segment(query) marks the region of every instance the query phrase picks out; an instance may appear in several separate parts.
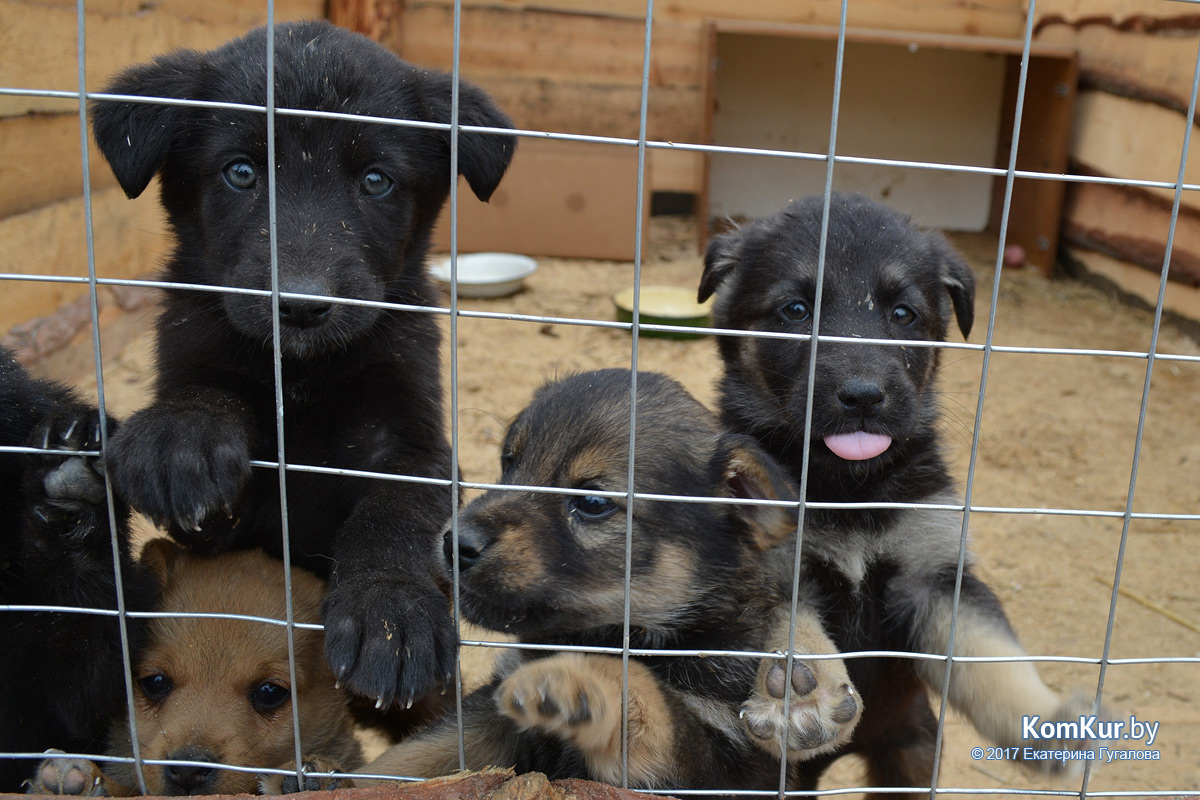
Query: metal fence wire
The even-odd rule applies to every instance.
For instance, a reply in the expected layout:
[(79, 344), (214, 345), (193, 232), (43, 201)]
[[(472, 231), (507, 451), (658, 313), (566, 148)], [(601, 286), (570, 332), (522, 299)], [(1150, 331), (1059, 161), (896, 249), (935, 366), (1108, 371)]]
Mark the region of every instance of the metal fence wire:
[[(270, 297), (272, 304), (278, 452), (275, 461), (253, 461), (255, 469), (272, 469), (278, 471), (283, 523), (283, 556), (288, 595), (287, 614), (285, 620), (217, 614), (260, 624), (285, 626), (288, 632), (290, 672), (295, 687), (295, 629), (320, 627), (295, 622), (292, 610), (288, 546), (286, 475), (289, 471), (370, 477), (374, 479), (449, 484), (454, 497), (454, 509), (451, 519), (452, 540), (457, 553), (460, 492), (471, 490), (513, 490), (570, 494), (573, 489), (505, 485), (460, 480), (441, 481), (413, 476), (343, 470), (289, 462), (284, 451), (284, 430), (288, 422), (283, 415), (279, 321), (280, 299), (312, 299), (308, 296), (279, 292), (275, 212), (275, 120), (280, 116), (305, 116), (449, 130), (451, 147), (449, 215), (451, 287), (448, 307), (423, 307), (337, 298), (319, 298), (332, 303), (366, 305), (412, 313), (448, 316), (450, 347), (449, 376), (450, 428), (453, 475), (459, 476), (460, 441), (459, 319), (503, 320), (510, 324), (551, 324), (627, 330), (631, 333), (630, 439), (627, 492), (621, 496), (631, 511), (635, 504), (649, 500), (673, 502), (700, 501), (712, 504), (713, 498), (670, 497), (637, 491), (634, 481), (634, 446), (638, 433), (637, 374), (641, 333), (663, 330), (663, 326), (641, 323), (642, 244), (647, 233), (643, 229), (647, 150), (672, 150), (711, 154), (737, 154), (765, 159), (805, 160), (825, 164), (824, 191), (827, 199), (833, 190), (835, 173), (840, 166), (854, 164), (1003, 177), (1004, 191), (995, 267), (990, 289), (990, 309), (983, 343), (934, 343), (918, 341), (901, 342), (907, 346), (937, 348), (982, 354), (982, 363), (962, 505), (928, 505), (920, 506), (962, 512), (963, 518), (949, 650), (944, 653), (887, 653), (892, 656), (939, 661), (946, 664), (940, 695), (937, 751), (932, 786), (921, 788), (897, 787), (874, 787), (873, 791), (915, 794), (1006, 794), (1080, 796), (1171, 796), (1185, 793), (1192, 787), (1166, 786), (1124, 791), (1088, 791), (1092, 775), (1092, 762), (1086, 762), (1078, 783), (1058, 789), (1018, 789), (996, 784), (983, 789), (939, 786), (949, 688), (954, 665), (970, 661), (1001, 661), (1014, 659), (955, 656), (958, 602), (966, 553), (966, 531), (974, 515), (1044, 515), (1050, 518), (1073, 516), (1121, 520), (1120, 547), (1117, 555), (1103, 649), (1099, 655), (1020, 657), (1031, 662), (1060, 662), (1095, 666), (1099, 670), (1094, 692), (1098, 703), (1104, 694), (1109, 666), (1144, 664), (1180, 664), (1194, 666), (1193, 679), (1200, 673), (1200, 657), (1169, 657), (1150, 654), (1134, 658), (1111, 658), (1110, 653), (1129, 530), (1132, 520), (1147, 519), (1192, 523), (1200, 522), (1200, 514), (1133, 511), (1152, 376), (1158, 362), (1200, 365), (1200, 356), (1157, 352), (1168, 272), (1183, 192), (1200, 190), (1198, 185), (1185, 183), (1185, 170), (1191, 144), (1191, 120), (1195, 119), (1197, 87), (1200, 82), (1200, 53), (1197, 58), (1177, 178), (1174, 182), (1058, 174), (1016, 169), (1016, 165), (1037, 0), (1028, 3), (1012, 142), (1007, 168), (989, 168), (966, 164), (921, 162), (838, 154), (839, 114), (847, 25), (847, 9), (852, 0), (842, 0), (838, 30), (836, 67), (827, 153), (801, 152), (652, 140), (647, 139), (647, 116), (655, 13), (653, 0), (647, 0), (645, 8), (645, 29), (638, 134), (637, 139), (533, 130), (516, 130), (516, 136), (584, 143), (598, 143), (637, 148), (637, 209), (631, 224), (636, 248), (633, 269), (635, 288), (632, 324), (568, 316), (501, 313), (459, 308), (456, 288), (458, 277), (457, 265), (459, 230), (457, 176), (458, 143), (460, 132), (508, 134), (512, 131), (460, 125), (458, 96), (462, 14), (461, 0), (454, 3), (454, 27), (452, 120), (446, 125), (276, 107), (273, 80), (268, 80), (266, 106), (259, 106), (100, 94), (88, 90), (84, 69), (87, 40), (84, 22), (85, 0), (78, 0), (76, 7), (78, 26), (78, 90), (73, 92), (32, 87), (0, 87), (0, 95), (69, 98), (78, 101), (82, 155), (83, 194), (88, 258), (88, 277), (64, 277), (41, 274), (2, 274), (0, 280), (87, 283), (92, 319), (91, 333), (100, 408), (105, 406), (104, 364), (98, 320), (98, 288), (102, 286), (164, 287), (188, 291), (244, 293)], [(269, 291), (164, 283), (155, 281), (113, 279), (97, 276), (91, 198), (87, 103), (117, 100), (234, 109), (266, 116), (269, 178), (272, 287)], [(994, 340), (1002, 280), (1004, 251), (1014, 188), (1017, 179), (1103, 183), (1116, 186), (1172, 190), (1173, 196), (1169, 229), (1149, 345), (1145, 351), (999, 345)], [(1048, 355), (1088, 358), (1134, 359), (1145, 363), (1144, 380), (1124, 510), (1076, 508), (983, 506), (973, 504), (981, 425), (987, 410), (989, 370), (993, 354)], [(127, 618), (164, 616), (158, 613), (126, 611), (123, 599), (117, 545), (113, 535), (113, 557), (118, 586), (116, 611), (62, 607), (0, 606), (0, 614), (16, 614), (47, 610), (73, 614), (115, 615), (119, 619), (125, 647), (123, 652), (130, 721), (133, 728), (133, 758), (124, 759), (98, 754), (73, 754), (103, 762), (132, 761), (144, 790), (143, 764), (186, 763), (182, 762), (147, 761), (139, 754), (130, 655), (126, 633)], [(625, 552), (626, 566), (624, 604), (625, 611), (624, 646), (619, 648), (576, 648), (620, 657), (624, 666), (623, 709), (629, 705), (629, 658), (656, 655), (661, 651), (637, 649), (630, 645), (630, 603), (634, 532), (632, 512), (627, 514)], [(826, 202), (822, 227), (813, 336), (798, 337), (807, 340), (814, 354), (827, 342), (848, 342), (866, 344), (896, 344), (895, 340), (847, 339), (820, 334), (820, 289), (825, 267), (825, 253), (828, 231), (828, 206)], [(796, 795), (786, 787), (786, 765), (781, 764), (779, 785), (776, 790), (719, 792), (723, 794), (757, 796)], [(795, 535), (801, 545), (806, 508), (847, 508), (857, 504), (799, 502), (799, 522)], [(566, 650), (560, 645), (514, 644), (469, 640), (462, 644), (489, 648), (518, 647)], [(296, 763), (302, 762), (298, 702), (291, 703)], [(32, 452), (50, 452), (24, 447), (4, 447), (2, 457), (13, 458)], [(680, 796), (701, 793), (713, 794), (713, 790), (668, 788), (657, 791)], [(455, 558), (453, 577), (455, 620), (459, 619), (458, 564)], [(271, 33), (267, 33), (267, 74), (273, 75), (274, 48)], [(259, 767), (221, 763), (222, 768), (258, 773), (270, 771)], [(720, 336), (788, 336), (721, 329)], [(30, 759), (31, 770), (39, 753), (0, 753), (0, 757)], [(807, 388), (810, 407), (815, 380), (815, 359), (811, 360)], [(728, 653), (749, 658), (777, 657), (791, 660), (792, 656), (767, 653)], [(464, 685), (459, 671), (454, 689), (461, 710)], [(801, 497), (808, 477), (807, 449), (800, 477)], [(467, 763), (459, 716), (459, 764)], [(863, 791), (862, 787), (821, 791), (810, 794), (836, 794)], [(676, 655), (710, 656), (724, 653), (672, 651)], [(793, 597), (791, 634), (794, 641), (797, 606)], [(880, 654), (873, 653), (844, 653), (836, 657), (853, 658)], [(275, 17), (274, 2), (267, 2), (267, 19), (272, 22)], [(107, 425), (101, 427), (101, 444), (107, 444)], [(798, 587), (800, 571), (797, 563), (794, 579)], [(628, 736), (627, 717), (622, 731), (623, 739)], [(913, 504), (884, 504), (899, 507), (918, 507)], [(117, 529), (116, 519), (109, 519), (113, 532)], [(628, 783), (628, 762), (623, 771)], [(587, 494), (606, 494), (589, 489)], [(714, 333), (707, 328), (696, 331)]]

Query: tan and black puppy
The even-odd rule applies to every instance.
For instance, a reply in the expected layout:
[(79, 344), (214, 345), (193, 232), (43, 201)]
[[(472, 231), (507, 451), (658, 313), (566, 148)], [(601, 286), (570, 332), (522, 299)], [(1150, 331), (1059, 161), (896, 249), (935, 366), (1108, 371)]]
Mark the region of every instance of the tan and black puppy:
[[(458, 558), (462, 612), (471, 623), (516, 635), (524, 643), (621, 647), (625, 609), (626, 531), (632, 517), (629, 605), (630, 645), (637, 649), (765, 652), (782, 645), (772, 639), (789, 607), (766, 565), (778, 545), (795, 534), (795, 511), (776, 506), (636, 499), (630, 509), (624, 496), (628, 482), (632, 374), (625, 369), (584, 373), (544, 386), (512, 424), (504, 441), (501, 482), (515, 488), (490, 491), (470, 504), (461, 515), (456, 551), (450, 533), (446, 538), (447, 567)], [(773, 722), (781, 713), (765, 684), (782, 685), (783, 673), (743, 657), (664, 655), (629, 659), (628, 782), (634, 788), (773, 789), (779, 780), (779, 759), (753, 743), (740, 714), (757, 681), (764, 686), (766, 710), (753, 704), (749, 711)], [(622, 781), (622, 660), (614, 655), (514, 650), (501, 657), (495, 681), (464, 699), (466, 767), (500, 765), (615, 783)], [(749, 438), (724, 433), (718, 421), (679, 385), (661, 374), (638, 375), (634, 485), (640, 494), (795, 501), (794, 488), (784, 472)], [(849, 738), (861, 710), (841, 660), (796, 660), (793, 726), (811, 756), (834, 751)], [(363, 768), (362, 773), (428, 777), (459, 769), (455, 716), (450, 715)], [(804, 616), (797, 639), (801, 653), (835, 653), (814, 617)], [(558, 487), (575, 493), (532, 491), (523, 487)]]
[[(296, 686), (291, 685), (285, 627), (265, 622), (218, 618), (168, 617), (150, 620), (144, 646), (133, 656), (137, 731), (142, 759), (196, 762), (191, 765), (146, 765), (143, 772), (151, 795), (239, 794), (258, 790), (256, 772), (221, 769), (218, 764), (257, 768), (286, 768), (295, 763), (292, 702), (299, 702), (302, 754), (320, 770), (329, 767), (352, 768), (362, 763), (361, 749), (353, 734), (347, 703), (324, 659), (321, 630), (295, 629)], [(148, 542), (140, 561), (161, 579), (164, 591), (157, 611), (247, 615), (277, 619), (285, 619), (284, 572), (280, 563), (259, 551), (242, 551), (211, 557), (192, 555), (163, 538)], [(91, 761), (48, 759), (40, 766), (29, 792), (50, 794), (131, 795), (139, 793), (132, 764), (110, 763), (102, 771)], [(291, 578), (294, 620), (299, 623), (318, 623), (326, 584), (311, 573), (294, 567)], [(110, 733), (108, 756), (132, 756), (128, 718), (121, 716)]]
[[(807, 500), (825, 502), (960, 504), (939, 443), (936, 384), (939, 350), (933, 347), (822, 341), (818, 343), (808, 456)], [(961, 512), (914, 508), (809, 509), (804, 534), (806, 582), (840, 651), (884, 650), (947, 654), (962, 526)], [(834, 195), (831, 201), (819, 335), (886, 340), (944, 341), (953, 316), (965, 337), (973, 323), (975, 278), (970, 268), (939, 233), (917, 230), (904, 215), (860, 196)], [(711, 240), (698, 295), (702, 300), (717, 292), (714, 319), (717, 327), (774, 333), (810, 334), (813, 329), (823, 197), (795, 201), (781, 212)], [(937, 724), (926, 691), (942, 691), (944, 661), (864, 658), (846, 660), (855, 685), (863, 694), (866, 711), (847, 751), (865, 755), (870, 783), (880, 786), (929, 786)], [(720, 383), (722, 419), (730, 429), (753, 437), (798, 478), (804, 456), (810, 345), (806, 339), (726, 336), (718, 340), (726, 371)], [(1031, 662), (954, 663), (948, 698), (985, 736), (1002, 745), (1021, 745), (1022, 715), (1069, 721), (1091, 713), (1091, 698), (1065, 699), (1045, 685)], [(1019, 657), (1024, 654), (995, 594), (974, 574), (969, 561), (963, 570), (954, 655)], [(830, 754), (804, 763), (805, 788), (814, 788), (823, 769), (840, 754)], [(1084, 743), (1038, 742), (1045, 749), (1084, 747)]]

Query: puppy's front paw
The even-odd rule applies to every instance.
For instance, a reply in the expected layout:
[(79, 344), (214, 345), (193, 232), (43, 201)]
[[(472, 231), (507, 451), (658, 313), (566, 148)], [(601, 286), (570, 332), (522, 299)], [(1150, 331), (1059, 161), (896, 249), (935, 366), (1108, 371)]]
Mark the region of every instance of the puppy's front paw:
[(862, 712), (862, 705), (841, 659), (805, 661), (795, 656), (790, 674), (791, 692), (788, 707), (784, 707), (786, 660), (770, 658), (760, 661), (754, 694), (743, 704), (741, 714), (751, 735), (761, 747), (769, 752), (778, 753), (781, 730), (786, 737), (787, 755), (790, 760), (801, 761), (835, 750), (849, 741)]
[(104, 465), (98, 456), (82, 456), (75, 453), (101, 450), (99, 412), (85, 407), (68, 408), (45, 419), (31, 435), (30, 445), (45, 450), (63, 451), (55, 454), (32, 454), (27, 457), (24, 489), (28, 498), (32, 498), (31, 511), (37, 530), (49, 526), (69, 539), (81, 537), (98, 527), (96, 523), (106, 510), (106, 490), (104, 480)]
[(409, 707), (418, 699), (453, 676), (458, 639), (454, 629), (446, 597), (431, 583), (422, 583), (411, 579), (404, 581), (382, 580), (339, 580), (332, 586), (323, 607), (326, 659), (340, 685), (362, 696), (375, 700), (378, 708), (383, 708), (397, 702)]
[[(74, 758), (57, 758), (45, 758), (38, 766), (33, 778), (26, 782), (26, 793), (31, 794), (87, 796), (100, 797), (109, 795), (105, 778), (98, 765), (89, 760)], [(46, 753), (62, 753), (62, 750), (51, 750)]]
[(201, 409), (163, 404), (142, 410), (129, 419), (110, 441), (106, 459), (115, 486), (133, 507), (149, 516), (159, 527), (170, 529), (171, 535), (185, 545), (213, 554), (227, 549), (235, 502), (251, 475), (249, 436), (238, 418)]
[(300, 770), (304, 778), (302, 786), (298, 779), (295, 769), (295, 761), (290, 762), (282, 768), (292, 770), (288, 774), (272, 773), (264, 773), (257, 777), (259, 794), (266, 795), (290, 794), (305, 791), (315, 791), (354, 788), (355, 784), (352, 779), (331, 774), (344, 772), (342, 766), (335, 760), (318, 755), (305, 755)]
[(621, 683), (590, 668), (587, 659), (564, 655), (539, 660), (523, 666), (503, 681), (497, 690), (496, 701), (501, 711), (524, 729), (537, 730), (577, 744), (585, 750), (610, 747), (620, 735), (621, 724), (620, 713)]

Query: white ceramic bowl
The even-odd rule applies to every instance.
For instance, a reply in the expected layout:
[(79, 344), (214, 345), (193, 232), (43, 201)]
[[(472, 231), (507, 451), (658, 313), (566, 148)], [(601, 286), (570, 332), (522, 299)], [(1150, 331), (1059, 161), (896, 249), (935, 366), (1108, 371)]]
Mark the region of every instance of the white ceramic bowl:
[[(524, 280), (537, 270), (537, 262), (529, 257), (513, 253), (482, 253), (459, 254), (457, 258), (457, 289), (459, 297), (500, 297), (513, 294), (521, 288)], [(451, 282), (449, 258), (445, 258), (431, 265), (430, 271), (434, 278), (449, 288)]]

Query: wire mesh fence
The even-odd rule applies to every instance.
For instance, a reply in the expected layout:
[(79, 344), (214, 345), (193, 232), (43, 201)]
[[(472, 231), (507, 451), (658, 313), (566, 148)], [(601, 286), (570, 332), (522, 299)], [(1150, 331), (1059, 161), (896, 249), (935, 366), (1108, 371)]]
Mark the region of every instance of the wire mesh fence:
[[(89, 259), (87, 278), (19, 273), (0, 275), (2, 281), (36, 281), (87, 284), (93, 320), (92, 337), (99, 406), (105, 408), (104, 361), (99, 330), (98, 289), (107, 286), (152, 287), (184, 292), (224, 293), (269, 298), (271, 303), (276, 420), (275, 440), (279, 445), (275, 460), (252, 460), (255, 470), (274, 470), (278, 473), (281, 508), (284, 573), (290, 579), (287, 475), (303, 474), (449, 486), (453, 499), (448, 518), (452, 552), (459, 553), (460, 498), (467, 492), (494, 491), (608, 497), (621, 499), (626, 509), (624, 612), (624, 645), (620, 647), (578, 647), (574, 650), (620, 658), (623, 665), (622, 707), (629, 708), (629, 660), (680, 656), (702, 658), (725, 656), (751, 659), (776, 658), (792, 661), (793, 654), (715, 650), (685, 651), (640, 648), (631, 644), (630, 623), (635, 536), (634, 511), (643, 503), (715, 502), (772, 505), (771, 501), (702, 498), (639, 491), (635, 479), (635, 455), (639, 433), (638, 398), (638, 373), (642, 334), (680, 330), (726, 337), (775, 338), (803, 342), (814, 355), (830, 344), (932, 348), (951, 354), (973, 354), (980, 358), (977, 398), (971, 416), (969, 457), (963, 476), (963, 499), (961, 503), (842, 503), (810, 501), (774, 504), (794, 509), (798, 516), (795, 539), (801, 549), (804, 545), (805, 519), (807, 511), (864, 508), (922, 508), (961, 514), (961, 530), (954, 598), (955, 615), (951, 624), (948, 652), (922, 653), (887, 651), (844, 652), (839, 656), (849, 659), (885, 656), (944, 663), (937, 715), (938, 723), (932, 784), (924, 787), (876, 786), (873, 791), (900, 794), (1001, 794), (1107, 796), (1171, 796), (1191, 790), (1195, 786), (1158, 784), (1153, 775), (1147, 775), (1144, 787), (1126, 790), (1092, 790), (1093, 763), (1084, 762), (1081, 776), (1072, 784), (1052, 788), (1032, 789), (990, 784), (983, 788), (949, 786), (940, 778), (941, 760), (945, 750), (943, 735), (949, 714), (949, 699), (956, 664), (1017, 662), (1082, 664), (1097, 669), (1094, 691), (1097, 704), (1105, 698), (1109, 668), (1142, 665), (1182, 665), (1193, 682), (1190, 692), (1194, 692), (1196, 675), (1200, 673), (1200, 654), (1192, 657), (1146, 653), (1133, 657), (1117, 658), (1111, 653), (1117, 609), (1122, 600), (1120, 589), (1131, 525), (1139, 520), (1155, 520), (1193, 526), (1200, 521), (1200, 511), (1139, 510), (1135, 502), (1143, 451), (1143, 434), (1155, 370), (1163, 365), (1200, 366), (1200, 356), (1159, 351), (1159, 338), (1163, 320), (1163, 303), (1175, 232), (1184, 193), (1200, 190), (1200, 185), (1186, 183), (1185, 177), (1191, 144), (1191, 124), (1186, 124), (1176, 181), (1168, 181), (1051, 173), (1017, 169), (1017, 155), (1022, 136), (1029, 134), (1021, 125), (1037, 1), (1031, 0), (1026, 8), (1020, 76), (1012, 134), (1013, 144), (1005, 167), (981, 166), (977, 164), (940, 163), (844, 154), (839, 147), (839, 109), (847, 35), (847, 9), (855, 0), (842, 0), (837, 40), (837, 58), (831, 101), (832, 119), (825, 153), (714, 145), (697, 142), (656, 141), (646, 136), (656, 15), (653, 0), (646, 0), (645, 29), (638, 137), (626, 138), (554, 131), (495, 128), (459, 124), (459, 74), (461, 3), (454, 3), (454, 31), (453, 96), (450, 124), (421, 122), (275, 106), (274, 80), (267, 80), (267, 98), (263, 106), (99, 93), (88, 83), (84, 71), (87, 34), (84, 23), (84, 1), (77, 3), (79, 90), (72, 92), (36, 87), (0, 87), (0, 95), (48, 97), (77, 100), (82, 142), (85, 220)], [(110, 278), (97, 274), (93, 238), (94, 225), (90, 205), (90, 143), (88, 137), (88, 104), (121, 101), (226, 110), (265, 116), (268, 134), (266, 138), (270, 204), (270, 226), (272, 287), (268, 290)], [(635, 148), (637, 152), (637, 196), (635, 216), (629, 221), (635, 244), (632, 274), (634, 286), (633, 322), (626, 323), (562, 313), (549, 315), (491, 311), (460, 307), (457, 290), (459, 137), (464, 133), (496, 136), (514, 134), (521, 139), (544, 139)], [(658, 150), (810, 162), (824, 166), (824, 193), (827, 198), (816, 281), (817, 291), (812, 336), (703, 327), (693, 328), (642, 323), (640, 302), (642, 282), (643, 244), (647, 238), (644, 203), (647, 193), (647, 153)], [(276, 238), (276, 137), (273, 131), (277, 118), (309, 118), (448, 131), (450, 143), (450, 190), (447, 214), (449, 220), (451, 288), (446, 305), (440, 307), (285, 292), (279, 289), (279, 246)], [(987, 176), (1002, 180), (1004, 188), (991, 285), (985, 289), (989, 309), (985, 334), (978, 343), (863, 338), (826, 335), (820, 331), (821, 292), (826, 261), (829, 198), (835, 189), (839, 167), (852, 165)], [(628, 460), (626, 472), (627, 491), (616, 492), (561, 486), (518, 485), (461, 479), (459, 422), (463, 413), (459, 355), (460, 321), (476, 320), (516, 325), (567, 325), (586, 329), (629, 331), (629, 364), (631, 369)], [(280, 302), (314, 300), (342, 305), (375, 308), (390, 312), (431, 315), (444, 319), (449, 338), (448, 386), (452, 479), (335, 468), (316, 464), (292, 463), (283, 449), (288, 422), (284, 413), (283, 351), (280, 342)], [(1089, 346), (1088, 341), (1072, 347), (1001, 344), (996, 341), (997, 316), (1003, 313), (1000, 300), (1004, 290), (1004, 251), (1015, 182), (1021, 179), (1099, 184), (1142, 189), (1161, 189), (1173, 192), (1171, 219), (1148, 346), (1143, 350), (1109, 349)], [(975, 503), (976, 475), (983, 427), (987, 419), (991, 362), (995, 356), (1103, 359), (1144, 362), (1141, 402), (1136, 424), (1123, 508), (1086, 508), (1039, 506), (1003, 506)], [(1111, 575), (1105, 575), (1112, 583), (1102, 649), (1097, 653), (1014, 656), (966, 656), (956, 652), (955, 630), (963, 570), (967, 560), (967, 530), (973, 519), (988, 516), (1041, 515), (1048, 519), (1073, 517), (1120, 521), (1119, 545)], [(101, 753), (75, 754), (104, 762), (132, 764), (143, 789), (146, 782), (141, 770), (144, 764), (163, 764), (163, 760), (143, 758), (138, 748), (135, 678), (132, 665), (135, 655), (126, 647), (123, 653), (129, 724), (132, 730), (132, 757), (124, 758)], [(15, 605), (0, 606), (0, 613), (16, 615), (40, 611), (115, 617), (121, 622), (123, 638), (127, 619), (157, 618), (163, 614), (127, 610), (124, 605), (115, 532), (113, 549), (117, 578), (117, 609)], [(774, 788), (727, 790), (662, 786), (648, 791), (675, 795), (712, 794), (763, 796), (810, 794), (834, 794), (864, 790), (865, 783), (849, 789), (831, 789), (815, 792), (799, 792), (789, 787), (787, 762), (781, 759), (778, 785)], [(265, 625), (283, 626), (288, 632), (291, 685), (297, 684), (293, 634), (295, 630), (320, 628), (294, 620), (289, 583), (287, 613), (283, 619), (233, 615), (227, 617)], [(467, 639), (461, 644), (488, 649), (567, 650), (563, 645), (503, 642)], [(302, 763), (299, 703), (291, 703), (295, 763)], [(454, 557), (451, 564), (454, 617), (457, 622), (461, 617), (459, 593), (459, 559)], [(1195, 119), (1197, 87), (1200, 82), (1200, 54), (1198, 54), (1186, 121)], [(18, 458), (28, 454), (56, 452), (27, 447), (3, 446), (4, 458)], [(221, 764), (222, 768), (258, 774), (268, 772), (288, 773), (286, 769), (270, 770), (257, 765)], [(460, 765), (465, 766), (468, 761), (460, 711), (458, 748)], [(464, 682), (460, 672), (453, 687), (457, 708), (463, 708)], [(274, 75), (274, 43), (268, 27), (267, 75)], [(814, 357), (807, 379), (808, 407), (812, 407), (816, 361)], [(28, 759), (31, 766), (41, 754), (26, 751), (0, 754), (0, 757)], [(797, 478), (802, 492), (809, 476), (807, 449)], [(1181, 421), (1181, 436), (1195, 436), (1195, 419)], [(794, 641), (797, 609), (794, 601), (791, 610), (790, 641)], [(795, 596), (799, 597), (800, 564), (797, 559), (793, 579)], [(108, 431), (101, 414), (101, 453), (108, 440)], [(206, 762), (173, 761), (177, 764), (210, 767)], [(627, 761), (623, 763), (622, 783), (629, 784)], [(371, 777), (412, 780), (404, 776), (375, 774)], [(274, 4), (267, 2), (267, 19), (274, 20)], [(114, 533), (119, 527), (115, 517), (110, 517), (109, 526)], [(114, 507), (111, 487), (107, 488), (110, 509)], [(627, 742), (629, 731), (623, 728), (622, 740)], [(1188, 534), (1194, 536), (1197, 528), (1187, 527)], [(834, 656), (806, 656), (818, 660)]]

